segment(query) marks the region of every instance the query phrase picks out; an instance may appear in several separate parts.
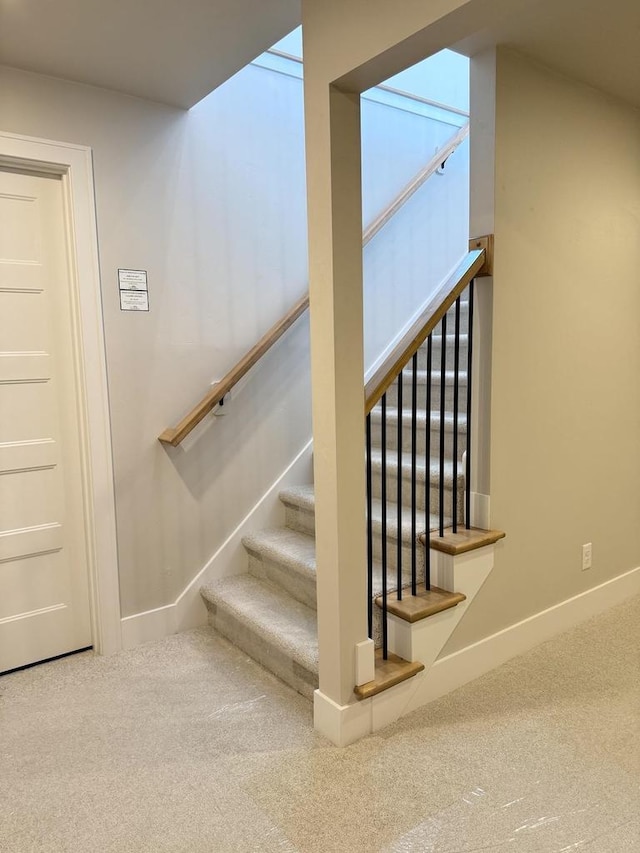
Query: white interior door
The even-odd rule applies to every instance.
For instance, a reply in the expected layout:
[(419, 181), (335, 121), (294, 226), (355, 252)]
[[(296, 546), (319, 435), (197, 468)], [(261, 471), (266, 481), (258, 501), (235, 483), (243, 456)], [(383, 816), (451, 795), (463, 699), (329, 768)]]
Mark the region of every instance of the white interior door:
[(0, 672), (92, 645), (91, 634), (81, 448), (79, 385), (73, 317), (75, 308), (70, 283), (61, 178), (31, 175), (0, 168)]

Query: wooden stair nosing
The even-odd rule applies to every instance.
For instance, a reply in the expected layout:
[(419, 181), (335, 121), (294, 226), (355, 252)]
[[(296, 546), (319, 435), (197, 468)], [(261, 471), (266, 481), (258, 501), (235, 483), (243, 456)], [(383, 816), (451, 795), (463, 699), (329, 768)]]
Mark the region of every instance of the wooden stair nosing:
[[(429, 542), (431, 548), (453, 556), (481, 548), (495, 543), (506, 536), (505, 532), (497, 530), (486, 530), (478, 528), (472, 528), (468, 529), (460, 525), (455, 535), (450, 527), (445, 530), (443, 537), (431, 534)], [(427, 541), (427, 536), (424, 532), (419, 538), (424, 546)]]
[[(387, 596), (387, 612), (392, 614), (410, 623), (414, 623), (421, 620), (454, 607), (466, 599), (465, 594), (452, 592), (432, 586), (429, 590), (424, 589), (418, 592), (415, 596), (411, 594), (411, 587), (403, 588), (403, 594), (402, 599), (398, 600), (397, 596), (391, 597)], [(382, 609), (383, 601), (381, 594), (375, 598), (376, 605)]]
[(424, 663), (416, 662), (410, 662), (392, 653), (388, 653), (388, 659), (384, 660), (381, 649), (377, 649), (375, 653), (375, 676), (373, 680), (354, 688), (355, 695), (360, 700), (372, 697), (416, 675), (425, 669)]

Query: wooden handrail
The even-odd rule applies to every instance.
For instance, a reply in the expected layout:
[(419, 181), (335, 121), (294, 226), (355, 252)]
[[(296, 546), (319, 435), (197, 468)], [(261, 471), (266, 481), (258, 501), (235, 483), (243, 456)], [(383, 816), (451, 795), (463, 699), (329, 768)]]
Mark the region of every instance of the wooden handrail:
[[(307, 293), (293, 307), (289, 312), (270, 329), (264, 335), (258, 342), (202, 399), (175, 427), (165, 429), (158, 438), (161, 443), (176, 447), (222, 400), (234, 386), (304, 312), (309, 307), (309, 297)], [(443, 146), (420, 172), (399, 194), (391, 203), (368, 227), (363, 233), (363, 247), (379, 232), (390, 219), (456, 149), (468, 135), (469, 127), (468, 122)]]
[(201, 420), (221, 402), (224, 397), (234, 386), (259, 360), (296, 320), (305, 312), (309, 305), (308, 293), (298, 301), (289, 312), (272, 327), (265, 334), (258, 342), (226, 375), (220, 382), (216, 383), (208, 394), (173, 428), (166, 429), (158, 438), (162, 443), (177, 446)]
[(485, 261), (485, 249), (470, 251), (455, 271), (434, 294), (427, 306), (406, 334), (385, 361), (365, 385), (365, 417), (370, 412), (396, 379), (400, 372), (408, 363), (458, 297), (483, 268)]
[(444, 162), (459, 146), (467, 137), (469, 133), (469, 123), (467, 122), (432, 158), (427, 164), (403, 189), (394, 200), (366, 229), (363, 234), (363, 248), (372, 239), (409, 199), (437, 170)]

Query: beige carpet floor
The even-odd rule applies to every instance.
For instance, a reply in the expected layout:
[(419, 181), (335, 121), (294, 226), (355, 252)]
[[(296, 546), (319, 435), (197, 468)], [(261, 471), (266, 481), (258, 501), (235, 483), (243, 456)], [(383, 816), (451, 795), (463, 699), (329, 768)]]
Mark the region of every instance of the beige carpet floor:
[(341, 751), (311, 731), (311, 704), (207, 629), (199, 629), (105, 659), (87, 653), (0, 678), (0, 850), (4, 853), (39, 851), (221, 853), (313, 853), (381, 851), (400, 853), (503, 853), (638, 853), (640, 849), (640, 601), (639, 597), (555, 639), (359, 743)]

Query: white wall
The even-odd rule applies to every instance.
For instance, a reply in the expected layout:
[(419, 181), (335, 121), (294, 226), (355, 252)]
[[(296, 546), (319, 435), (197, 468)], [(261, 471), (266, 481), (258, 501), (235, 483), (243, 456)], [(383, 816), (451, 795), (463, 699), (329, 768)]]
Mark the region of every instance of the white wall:
[[(442, 174), (436, 174), (403, 206), (365, 248), (363, 257), (365, 368), (369, 369), (404, 330), (467, 251), (469, 234), (469, 143), (467, 139), (448, 160)], [(438, 120), (422, 114), (420, 103), (407, 99), (386, 104), (372, 99), (383, 97), (386, 92), (374, 89), (364, 94), (361, 100), (362, 174), (362, 216), (364, 228), (385, 210), (431, 159), (459, 130), (468, 118), (453, 112), (439, 111)], [(469, 82), (469, 59), (444, 50), (385, 83), (416, 95), (457, 107), (461, 102), (468, 108)], [(440, 83), (445, 70), (447, 85)]]
[[(433, 177), (394, 217), (364, 250), (365, 316), (365, 367), (368, 371), (384, 354), (467, 250), (469, 231), (469, 145), (465, 142), (448, 161), (444, 173)], [(405, 91), (419, 98), (404, 97), (377, 87), (364, 93), (361, 100), (362, 194), (363, 230), (396, 199), (399, 193), (469, 119), (458, 110), (469, 107), (469, 59), (450, 51), (443, 51), (411, 68), (398, 80), (388, 80), (384, 84), (403, 85)], [(303, 69), (300, 63), (267, 53), (255, 60), (259, 65), (299, 78), (301, 99)], [(301, 32), (300, 27), (273, 47), (293, 56), (302, 55)], [(437, 101), (455, 110), (437, 107), (420, 101), (420, 97)]]
[[(5, 69), (0, 72), (0, 120), (4, 131), (88, 145), (93, 149), (114, 455), (121, 592), (123, 616), (172, 602), (308, 439), (310, 432), (307, 320), (302, 320), (261, 363), (233, 402), (234, 414), (213, 421), (192, 444), (169, 452), (155, 440), (158, 434), (180, 417), (306, 289), (306, 247), (302, 113), (288, 98), (286, 77), (273, 86), (267, 71), (249, 67), (189, 113), (88, 87)], [(149, 270), (150, 314), (123, 313), (119, 310), (116, 277), (118, 266)], [(245, 102), (243, 122), (231, 122), (238, 98)]]
[[(364, 297), (365, 367), (369, 369), (383, 351), (406, 326), (468, 250), (469, 227), (469, 144), (467, 139), (447, 161), (443, 175), (436, 174), (415, 194), (364, 248)], [(406, 138), (418, 144), (421, 136), (419, 122), (429, 125), (428, 119), (415, 117), (417, 126), (407, 128)], [(432, 158), (435, 148), (423, 145), (420, 165), (415, 167), (412, 177)], [(438, 148), (457, 131), (455, 127), (440, 124)], [(375, 134), (378, 159), (389, 150), (384, 145), (385, 134)], [(367, 173), (364, 166), (371, 166), (368, 159), (363, 162), (363, 201), (366, 200)], [(366, 136), (363, 154), (367, 151)]]
[[(493, 299), (490, 478), (492, 526), (505, 530), (508, 536), (496, 550), (495, 569), (444, 652), (451, 652), (640, 565), (640, 383), (640, 287), (640, 113), (627, 105), (538, 66), (507, 50), (498, 50), (496, 71), (495, 256)], [(582, 543), (593, 542), (593, 569), (581, 572)]]

